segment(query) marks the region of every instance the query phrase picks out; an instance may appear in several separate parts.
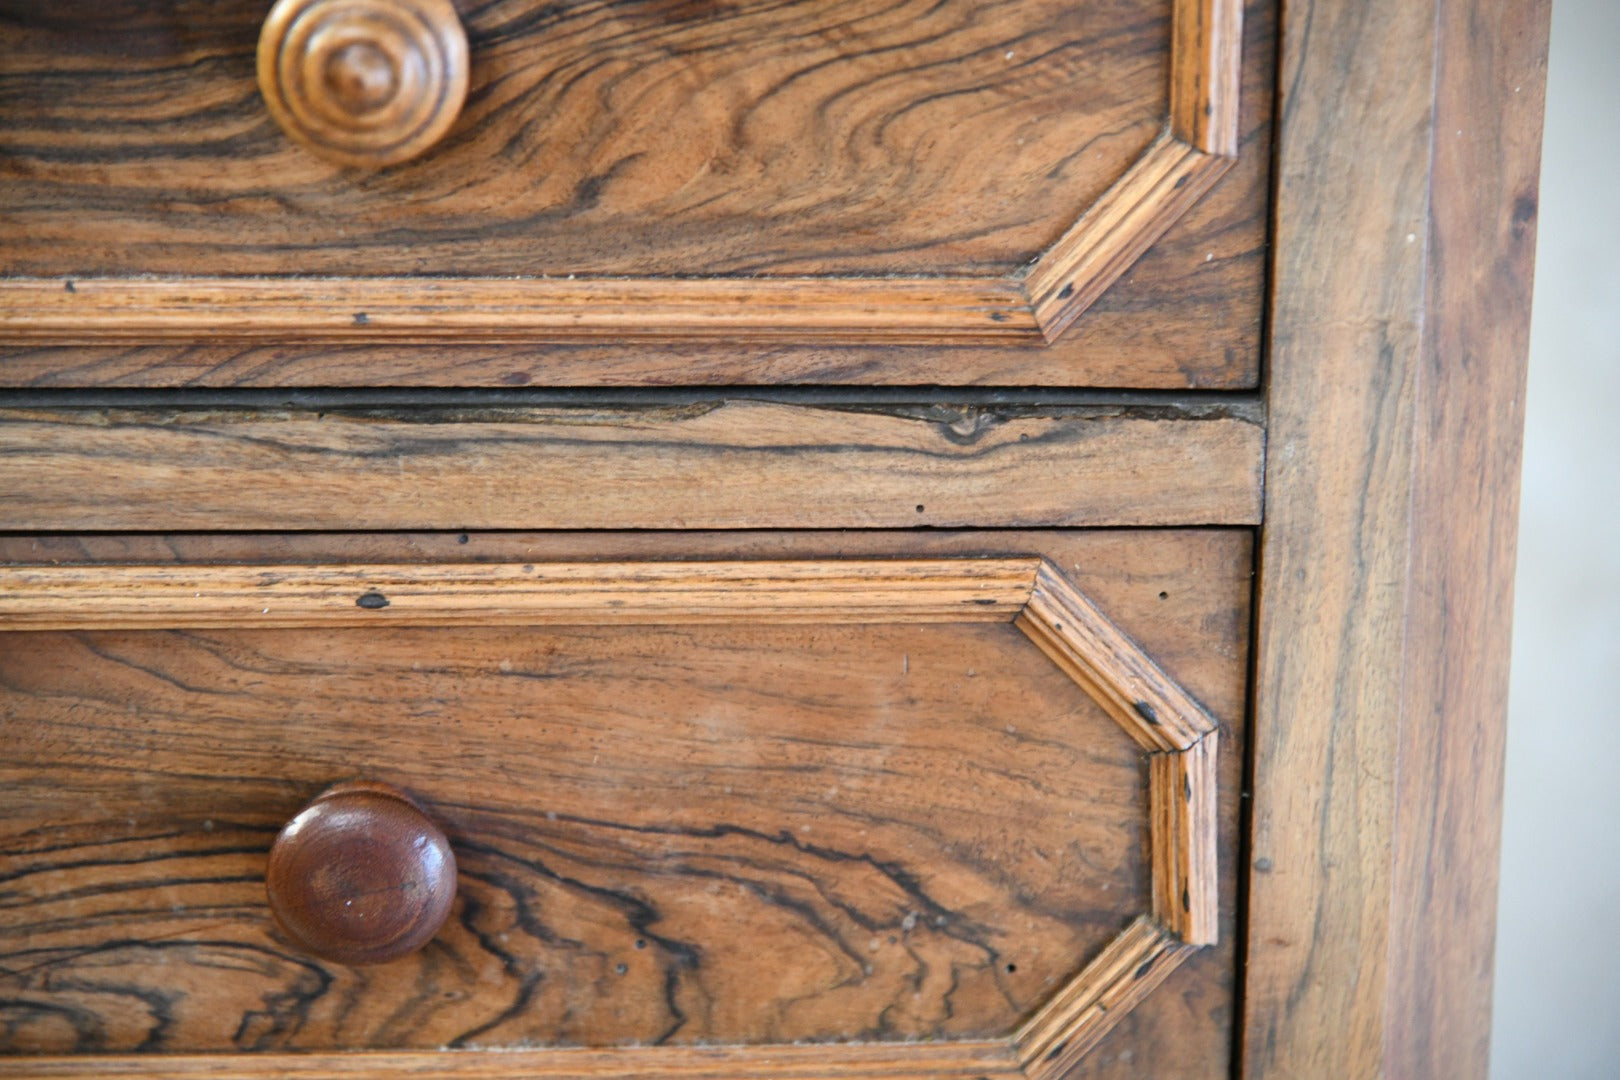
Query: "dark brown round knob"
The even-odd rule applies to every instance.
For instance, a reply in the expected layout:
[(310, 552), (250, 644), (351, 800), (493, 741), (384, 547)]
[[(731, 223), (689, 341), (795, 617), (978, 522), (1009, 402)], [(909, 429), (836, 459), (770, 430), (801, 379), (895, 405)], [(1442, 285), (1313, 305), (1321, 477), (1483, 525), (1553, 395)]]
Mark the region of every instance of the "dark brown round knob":
[(287, 134), (320, 155), (348, 165), (379, 168), (417, 157), (445, 135), (461, 110), (468, 86), (468, 42), (452, 0), (278, 0), (264, 24), (258, 47), (258, 80), (269, 111)]
[(283, 828), (270, 850), (266, 886), (271, 910), (280, 928), (312, 955), (350, 965), (383, 963), (415, 952), (433, 937), (449, 914), (456, 891), (456, 864), (446, 836), (411, 797), (385, 783), (354, 781), (333, 786), (318, 796)]

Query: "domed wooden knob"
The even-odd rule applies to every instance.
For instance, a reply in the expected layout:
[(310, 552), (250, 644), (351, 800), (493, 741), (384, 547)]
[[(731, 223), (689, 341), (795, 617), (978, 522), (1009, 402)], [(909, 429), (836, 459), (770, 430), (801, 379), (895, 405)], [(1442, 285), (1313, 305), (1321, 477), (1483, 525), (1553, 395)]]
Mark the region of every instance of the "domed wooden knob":
[(322, 793), (284, 827), (270, 850), (266, 887), (272, 913), (282, 930), (315, 957), (351, 965), (383, 963), (415, 952), (430, 940), (448, 917), (456, 891), (456, 864), (445, 834), (412, 799), (397, 789), (379, 782), (357, 781), (335, 785)]
[(451, 0), (278, 0), (264, 24), (258, 47), (258, 81), (269, 111), (289, 136), (326, 158), (358, 167), (379, 168), (417, 157), (443, 137), (457, 118), (467, 93), (469, 60), (466, 34)]

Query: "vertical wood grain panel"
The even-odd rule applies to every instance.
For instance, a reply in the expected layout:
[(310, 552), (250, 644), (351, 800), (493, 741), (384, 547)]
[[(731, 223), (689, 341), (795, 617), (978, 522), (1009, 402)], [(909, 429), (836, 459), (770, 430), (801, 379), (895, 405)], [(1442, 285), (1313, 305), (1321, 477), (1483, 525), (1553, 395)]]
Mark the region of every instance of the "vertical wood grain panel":
[(1243, 1063), (1247, 1077), (1483, 1075), (1488, 968), (1494, 828), (1494, 791), (1503, 703), (1490, 664), (1506, 664), (1502, 578), (1511, 571), (1518, 384), (1528, 303), (1525, 222), (1525, 182), (1532, 186), (1539, 45), (1540, 3), (1507, 19), (1508, 5), (1392, 2), (1329, 0), (1292, 5), (1283, 36), (1266, 505), (1258, 615), (1253, 825)]
[(1397, 809), (1386, 1069), (1389, 1076), (1485, 1076), (1488, 1060), (1504, 744), (1523, 418), (1524, 370), (1528, 344), (1549, 12), (1548, 0), (1441, 0), (1429, 270), (1413, 497), (1414, 533), (1407, 642), (1418, 643), (1406, 665)]
[(1381, 1076), (1397, 741), (1399, 723), (1416, 363), (1421, 341), (1433, 38), (1433, 7), (1404, 0), (1325, 0), (1293, 6), (1284, 29), (1277, 193), (1266, 527), (1263, 531), (1258, 618), (1253, 820), (1244, 1054), (1249, 1077)]

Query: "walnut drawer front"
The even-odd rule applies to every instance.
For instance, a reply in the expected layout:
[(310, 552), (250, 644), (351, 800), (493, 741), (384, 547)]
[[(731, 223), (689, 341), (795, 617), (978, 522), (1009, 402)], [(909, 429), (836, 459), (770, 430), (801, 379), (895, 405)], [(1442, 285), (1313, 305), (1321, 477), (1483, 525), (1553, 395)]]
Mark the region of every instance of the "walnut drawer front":
[[(6, 541), (0, 667), (8, 707), (0, 951), (4, 952), (5, 1075), (88, 1072), (136, 1064), (158, 1073), (199, 1059), (235, 1071), (410, 1062), (449, 1073), (527, 1047), (535, 1075), (771, 1075), (816, 1044), (815, 1068), (871, 1075), (1060, 1075), (1081, 1059), (1099, 1076), (1152, 1063), (1181, 1075), (1221, 1075), (1229, 1053), (1235, 848), (1250, 554), (1246, 531), (1134, 532), (653, 534), (289, 537), (264, 541), (256, 563), (217, 561), (234, 543), (209, 536)], [(301, 951), (267, 917), (264, 858), (278, 828), (323, 786), (358, 775), (403, 787), (445, 827), (460, 867), (457, 906), (436, 939), (414, 956), (375, 969), (324, 962)], [(299, 1059), (240, 1050), (345, 1055)]]
[[(0, 376), (10, 385), (350, 385), (854, 382), (1241, 388), (1256, 384), (1275, 6), (1270, 0), (957, 0), (933, 5), (813, 0), (785, 4), (543, 3), (538, 0), (283, 0), (267, 22), (265, 3), (30, 3), (0, 2), (0, 174), (8, 226), (0, 243)], [(384, 168), (355, 167), (365, 154), (323, 156), (286, 132), (290, 108), (319, 127), (373, 91), (386, 97), (356, 140), (403, 116), (433, 144)], [(449, 70), (466, 83), (465, 107), (438, 127), (411, 110), (461, 93), (441, 84)], [(465, 37), (465, 56), (440, 53), (444, 36)]]

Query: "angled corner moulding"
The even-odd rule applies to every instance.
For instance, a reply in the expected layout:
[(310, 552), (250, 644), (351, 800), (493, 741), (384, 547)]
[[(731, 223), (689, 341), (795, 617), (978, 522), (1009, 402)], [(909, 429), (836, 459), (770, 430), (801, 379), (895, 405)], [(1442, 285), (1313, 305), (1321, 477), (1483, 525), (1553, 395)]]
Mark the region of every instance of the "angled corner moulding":
[[(1032, 557), (991, 559), (279, 566), (14, 566), (0, 569), (0, 631), (246, 628), (832, 622), (857, 623), (1011, 622), (1109, 714), (1148, 757), (1152, 903), (1043, 1006), (1004, 1039), (903, 1044), (497, 1051), (503, 1064), (537, 1077), (627, 1075), (706, 1077), (868, 1075), (1056, 1078), (1062, 1076), (1190, 954), (1217, 941), (1216, 722), (1046, 560)], [(0, 1075), (74, 1076), (129, 1072), (169, 1075), (292, 1076), (411, 1069), (433, 1076), (475, 1075), (487, 1052), (470, 1051), (449, 1055), (396, 1053), (233, 1057), (206, 1055), (136, 1059), (93, 1057), (0, 1060)]]
[(17, 343), (80, 345), (115, 342), (189, 341), (199, 337), (337, 344), (440, 340), (477, 344), (526, 341), (644, 343), (718, 340), (809, 345), (910, 344), (1037, 345), (1054, 341), (1229, 169), (1237, 155), (1242, 0), (1167, 0), (1173, 10), (1168, 117), (1158, 138), (1063, 235), (1016, 274), (1008, 277), (598, 278), (187, 277), (0, 278), (0, 339)]

